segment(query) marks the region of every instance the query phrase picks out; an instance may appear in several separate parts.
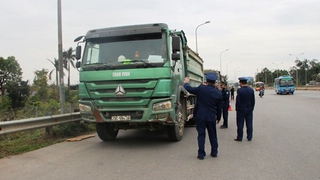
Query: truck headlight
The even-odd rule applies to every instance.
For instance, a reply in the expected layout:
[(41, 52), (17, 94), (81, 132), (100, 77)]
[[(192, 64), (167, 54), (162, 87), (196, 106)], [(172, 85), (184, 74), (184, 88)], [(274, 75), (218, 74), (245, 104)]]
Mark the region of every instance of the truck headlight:
[(91, 107), (87, 105), (81, 104), (79, 104), (79, 108), (80, 112), (91, 112)]
[(153, 105), (153, 111), (168, 110), (172, 109), (171, 108), (171, 101), (167, 101), (163, 102), (157, 103)]

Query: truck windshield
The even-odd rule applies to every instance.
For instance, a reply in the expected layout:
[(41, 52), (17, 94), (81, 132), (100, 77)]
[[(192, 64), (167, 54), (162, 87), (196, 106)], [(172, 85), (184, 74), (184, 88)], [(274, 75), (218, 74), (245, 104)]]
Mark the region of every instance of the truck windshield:
[(134, 68), (136, 64), (141, 64), (141, 63), (150, 65), (153, 65), (149, 67), (162, 66), (167, 61), (168, 57), (167, 53), (167, 49), (165, 41), (165, 35), (161, 33), (156, 33), (152, 34), (134, 35), (102, 38), (88, 39), (86, 45), (83, 60), (83, 67), (90, 66), (98, 66), (100, 65), (106, 67), (110, 66), (114, 69), (125, 66)]

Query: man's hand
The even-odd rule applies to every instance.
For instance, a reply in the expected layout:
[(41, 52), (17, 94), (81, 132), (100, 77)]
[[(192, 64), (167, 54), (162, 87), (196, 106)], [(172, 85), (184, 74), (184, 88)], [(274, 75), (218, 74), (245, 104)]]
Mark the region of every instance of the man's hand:
[(185, 77), (184, 83), (189, 83), (190, 82), (190, 78), (189, 77)]

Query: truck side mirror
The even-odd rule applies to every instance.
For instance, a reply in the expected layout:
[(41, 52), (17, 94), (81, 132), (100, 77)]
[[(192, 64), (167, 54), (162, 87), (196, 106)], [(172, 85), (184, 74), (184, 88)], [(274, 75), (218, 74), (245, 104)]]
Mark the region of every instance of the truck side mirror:
[(180, 38), (179, 36), (175, 36), (173, 37), (172, 38), (172, 52), (171, 56), (172, 60), (176, 61), (179, 60), (180, 60), (180, 54), (177, 52), (180, 52)]
[(178, 53), (172, 53), (171, 57), (172, 55), (172, 60), (176, 60), (174, 61), (180, 60), (180, 54)]
[(180, 51), (180, 38), (181, 37), (175, 36), (173, 37), (172, 38), (172, 49), (173, 53), (177, 53), (175, 52)]
[(80, 60), (79, 62), (78, 60), (76, 63), (76, 68), (80, 68), (81, 64)]
[(76, 48), (76, 58), (77, 60), (81, 59), (81, 46), (78, 45)]

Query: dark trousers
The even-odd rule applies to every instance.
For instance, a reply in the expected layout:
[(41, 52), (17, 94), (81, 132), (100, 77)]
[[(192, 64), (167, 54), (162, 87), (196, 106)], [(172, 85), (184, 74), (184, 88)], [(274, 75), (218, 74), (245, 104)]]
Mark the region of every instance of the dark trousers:
[(196, 123), (196, 127), (198, 134), (198, 156), (202, 157), (206, 157), (205, 146), (206, 129), (207, 129), (211, 146), (211, 154), (215, 155), (218, 154), (218, 143), (216, 131), (216, 122), (214, 121), (209, 121), (197, 120)]
[(253, 135), (253, 112), (251, 111), (245, 112), (247, 113), (239, 112), (237, 110), (237, 139), (242, 141), (243, 135), (244, 122), (246, 122), (247, 134), (247, 139), (250, 140), (252, 139)]
[(228, 113), (229, 103), (223, 103), (222, 107), (223, 119), (223, 126), (228, 127)]

